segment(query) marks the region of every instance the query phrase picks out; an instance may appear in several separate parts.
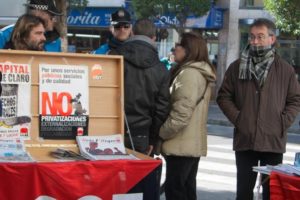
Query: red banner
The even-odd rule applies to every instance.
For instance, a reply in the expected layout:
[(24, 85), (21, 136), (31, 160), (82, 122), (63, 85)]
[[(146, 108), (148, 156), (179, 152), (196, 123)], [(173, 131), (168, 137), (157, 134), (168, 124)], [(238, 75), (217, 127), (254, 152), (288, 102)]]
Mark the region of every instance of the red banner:
[(272, 172), (270, 176), (270, 199), (275, 200), (299, 200), (300, 196), (300, 177), (298, 177), (276, 172)]
[(161, 164), (161, 160), (140, 160), (136, 161), (128, 160), (119, 160), (117, 161), (84, 161), (74, 162), (52, 163), (10, 163), (0, 164), (0, 199), (23, 199), (34, 200), (40, 197), (45, 196), (60, 200), (62, 199), (75, 200), (88, 196), (94, 196), (103, 200), (111, 200), (113, 194), (125, 194), (135, 185), (153, 170)]

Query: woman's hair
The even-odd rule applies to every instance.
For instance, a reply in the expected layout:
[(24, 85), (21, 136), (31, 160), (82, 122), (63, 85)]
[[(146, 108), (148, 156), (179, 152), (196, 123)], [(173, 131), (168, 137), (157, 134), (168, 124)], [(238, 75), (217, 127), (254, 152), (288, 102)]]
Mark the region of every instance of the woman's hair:
[(20, 50), (27, 49), (27, 45), (25, 40), (29, 37), (31, 30), (35, 27), (41, 24), (45, 27), (45, 24), (43, 20), (39, 17), (29, 14), (25, 14), (20, 17), (19, 18), (16, 23), (14, 29), (12, 33), (11, 40), (12, 43), (14, 48)]
[(180, 43), (176, 44), (182, 46), (185, 50), (186, 55), (182, 62), (178, 64), (183, 64), (189, 62), (205, 62), (209, 64), (215, 73), (215, 69), (211, 63), (209, 59), (208, 54), (207, 44), (205, 40), (199, 34), (192, 32), (187, 32), (189, 33), (184, 33), (181, 35), (181, 39)]

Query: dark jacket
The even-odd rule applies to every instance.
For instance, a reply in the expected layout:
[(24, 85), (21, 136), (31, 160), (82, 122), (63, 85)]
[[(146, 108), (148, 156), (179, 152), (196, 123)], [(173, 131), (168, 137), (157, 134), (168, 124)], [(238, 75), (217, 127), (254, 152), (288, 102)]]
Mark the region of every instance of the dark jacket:
[(255, 79), (249, 80), (242, 80), (238, 78), (239, 72), (239, 65), (240, 61), (238, 60), (231, 64), (225, 74), (223, 83), (218, 93), (217, 102), (224, 113), (235, 126), (234, 133), (233, 149), (236, 151), (251, 150), (263, 152), (267, 152), (284, 153), (286, 149), (287, 128), (292, 124), (300, 109), (300, 87), (295, 75), (293, 67), (276, 55), (274, 61), (271, 66), (266, 81), (261, 89), (258, 83)]
[(143, 36), (134, 36), (115, 50), (110, 53), (113, 54), (124, 55), (124, 83), (125, 105), (125, 113), (127, 117), (131, 133), (132, 133), (133, 137), (145, 138), (145, 140), (133, 141), (138, 146), (140, 145), (144, 148), (148, 148), (148, 141), (150, 137), (150, 144), (153, 145), (156, 141), (158, 137), (159, 129), (167, 117), (169, 112), (169, 73), (165, 66), (160, 62), (156, 48), (150, 38)]

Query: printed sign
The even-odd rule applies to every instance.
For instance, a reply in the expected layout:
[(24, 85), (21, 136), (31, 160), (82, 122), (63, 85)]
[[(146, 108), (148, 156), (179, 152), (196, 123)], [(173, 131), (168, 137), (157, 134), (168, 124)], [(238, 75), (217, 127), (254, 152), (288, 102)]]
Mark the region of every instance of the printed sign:
[(2, 73), (2, 83), (1, 81), (2, 89), (1, 99), (2, 103), (2, 115), (0, 119), (0, 139), (11, 139), (16, 138), (29, 139), (31, 120), (31, 68), (29, 64), (23, 64), (8, 62), (0, 63), (0, 70)]
[(74, 139), (78, 135), (87, 135), (88, 131), (88, 113), (89, 109), (88, 77), (88, 66), (58, 65), (40, 64), (39, 73), (40, 86), (39, 97), (39, 112), (40, 116), (39, 121), (40, 133), (40, 137), (47, 139)]

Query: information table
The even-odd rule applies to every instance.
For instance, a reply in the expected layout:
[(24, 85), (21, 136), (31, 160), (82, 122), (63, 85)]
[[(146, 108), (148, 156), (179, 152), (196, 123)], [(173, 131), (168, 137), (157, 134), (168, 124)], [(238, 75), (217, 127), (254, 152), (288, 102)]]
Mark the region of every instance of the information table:
[(289, 175), (273, 171), (272, 171), (270, 175), (270, 199), (275, 200), (299, 200), (300, 198), (300, 177), (291, 175)]
[[(85, 199), (102, 200), (111, 200), (117, 198), (113, 196), (117, 194), (136, 193), (143, 193), (145, 199), (157, 199), (153, 196), (159, 196), (158, 193), (157, 177), (160, 177), (161, 167), (161, 160), (124, 160), (102, 161), (81, 161), (59, 162), (16, 163), (0, 163), (0, 199), (24, 199), (28, 200), (43, 199), (66, 199), (70, 200)], [(141, 185), (139, 184), (144, 181)]]

